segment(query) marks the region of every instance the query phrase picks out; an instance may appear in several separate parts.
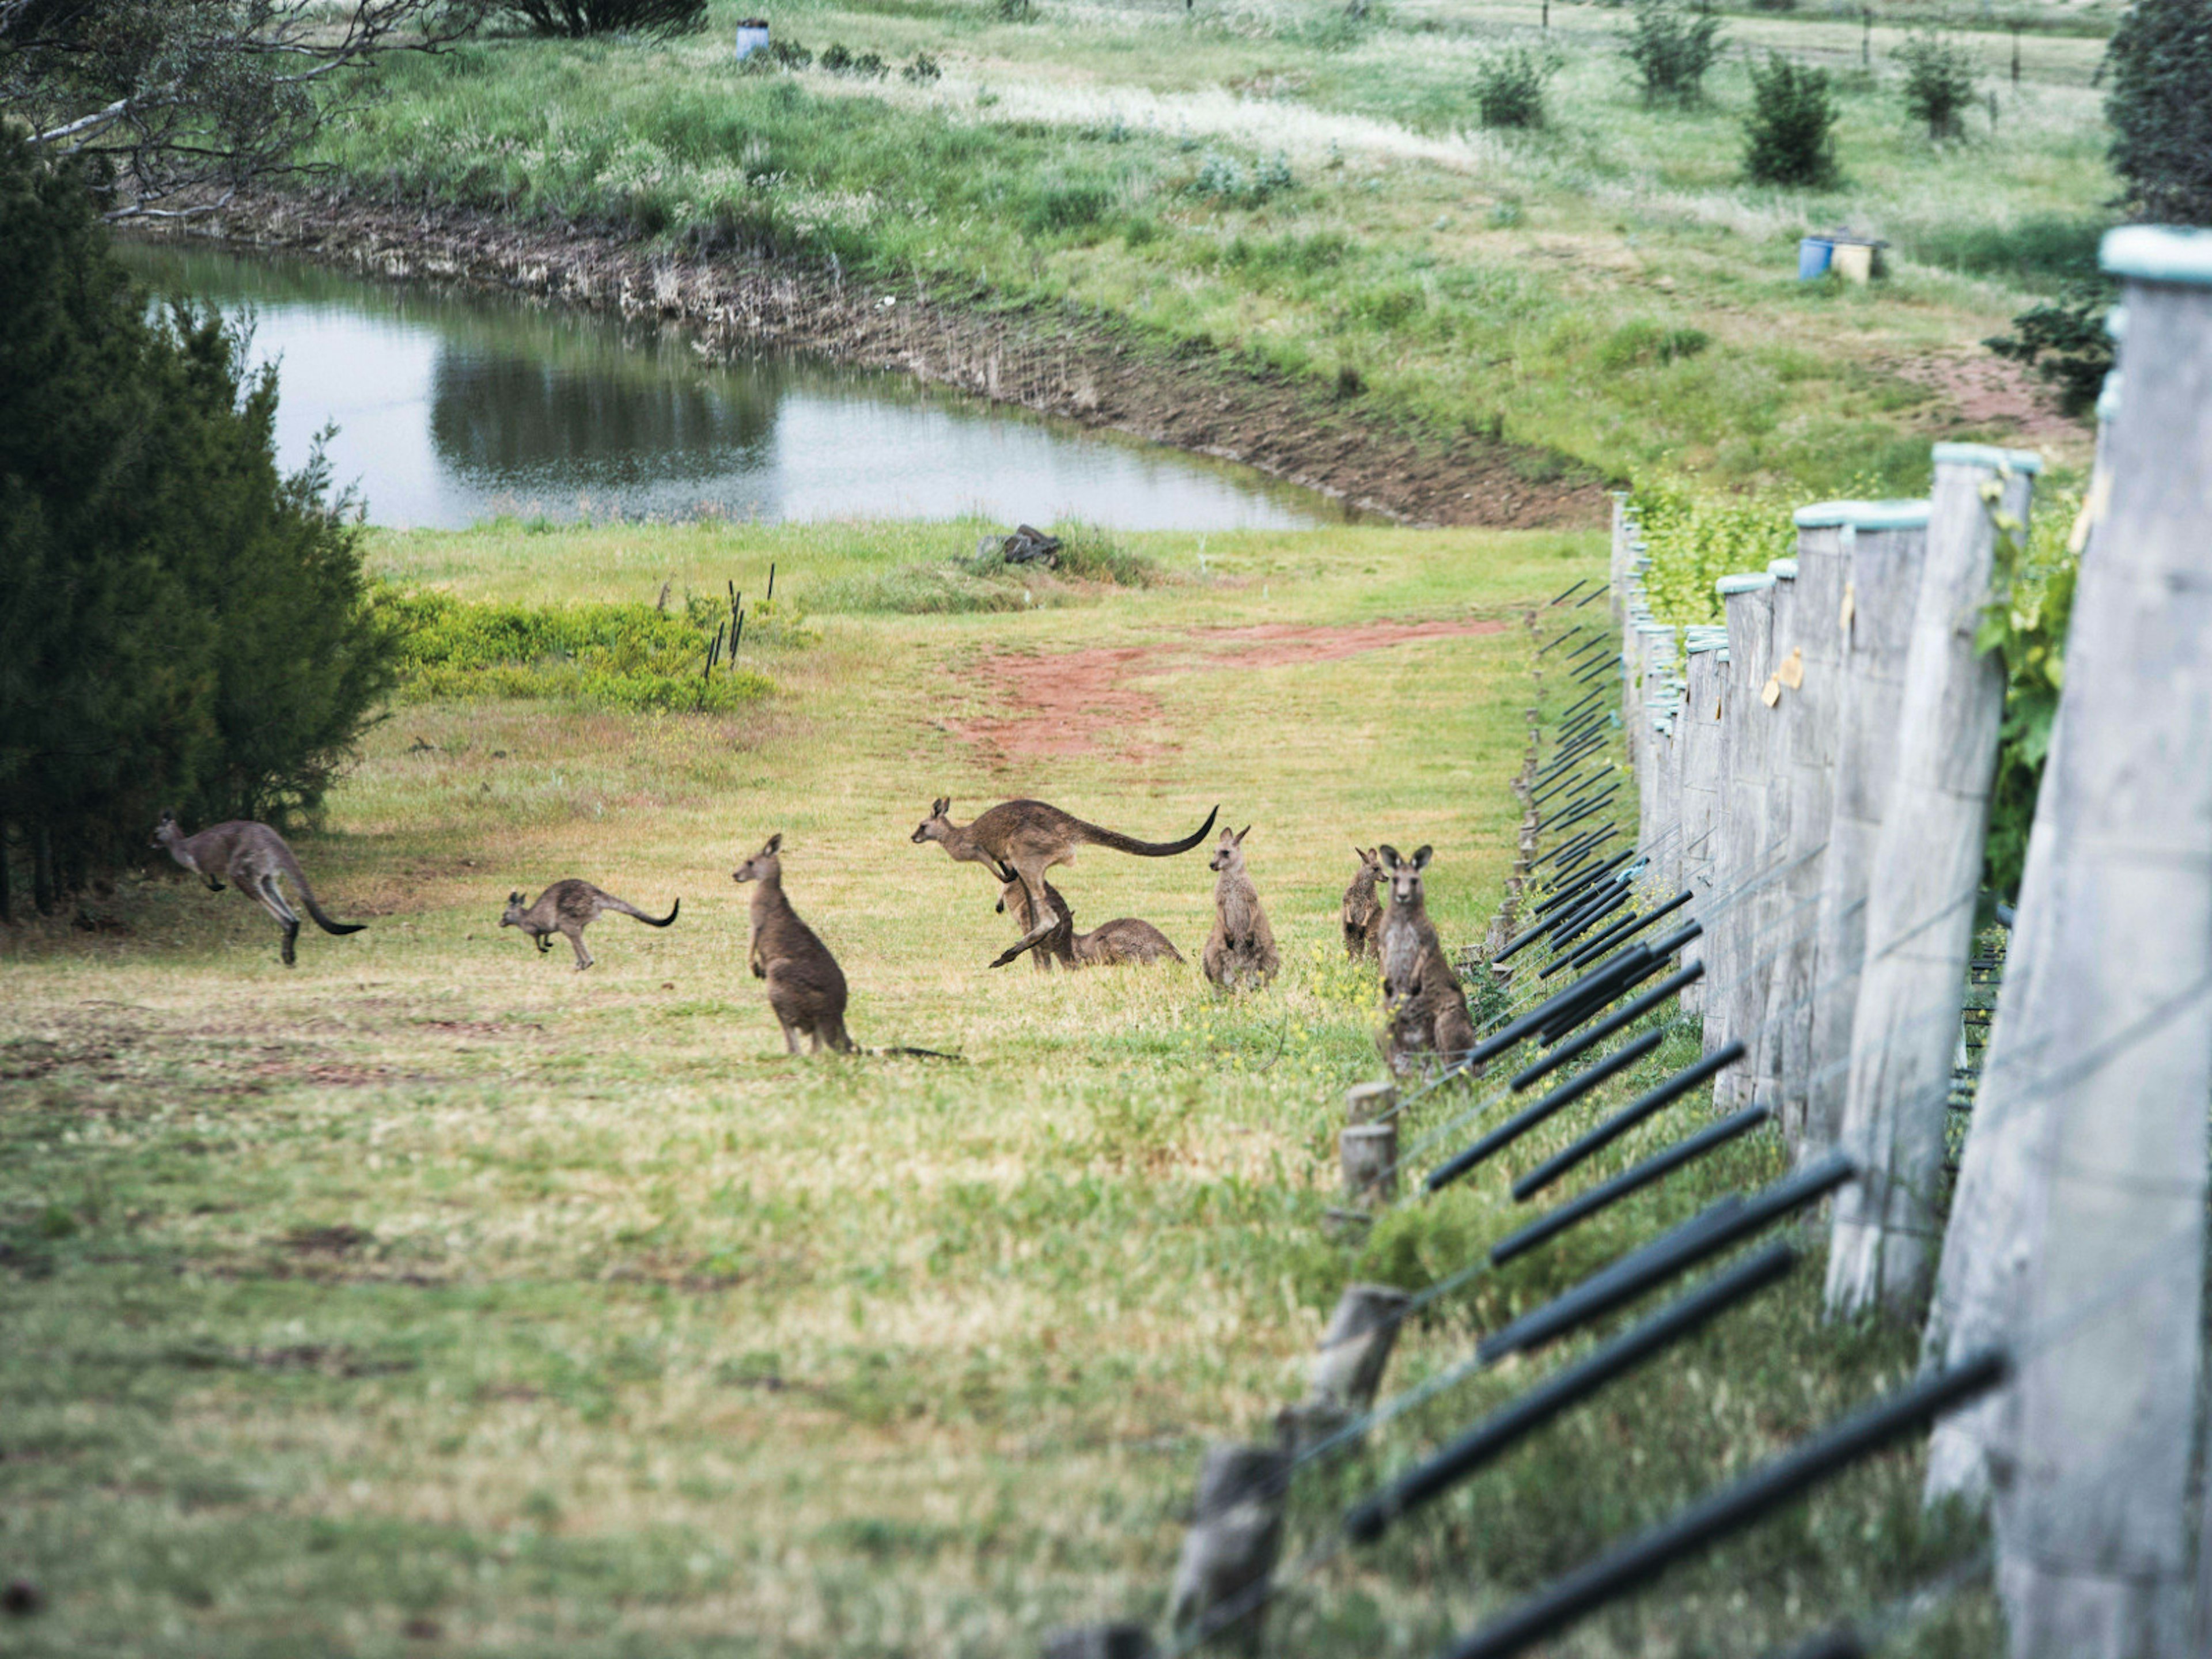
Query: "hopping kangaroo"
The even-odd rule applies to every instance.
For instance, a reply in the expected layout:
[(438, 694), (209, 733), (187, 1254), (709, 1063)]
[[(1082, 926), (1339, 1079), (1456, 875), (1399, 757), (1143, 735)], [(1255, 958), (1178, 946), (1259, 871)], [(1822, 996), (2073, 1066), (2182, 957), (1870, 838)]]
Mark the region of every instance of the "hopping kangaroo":
[(570, 878), (551, 884), (526, 908), (522, 891), (512, 892), (500, 926), (516, 927), (533, 939), (540, 954), (550, 951), (553, 934), (566, 936), (574, 951), (577, 971), (587, 970), (594, 963), (583, 941), (583, 930), (605, 912), (626, 915), (654, 927), (667, 927), (676, 920), (680, 908), (680, 897), (665, 917), (657, 918), (585, 881)]
[(1386, 879), (1378, 849), (1355, 849), (1355, 854), (1360, 861), (1360, 869), (1345, 891), (1341, 908), (1343, 939), (1348, 958), (1379, 960), (1382, 930), (1387, 912), (1376, 890), (1377, 884)]
[[(1040, 972), (1048, 969), (1054, 961), (1067, 968), (1104, 965), (1137, 965), (1183, 960), (1170, 940), (1153, 925), (1137, 918), (1114, 919), (1087, 933), (1075, 933), (1071, 909), (1055, 886), (1046, 883), (1046, 898), (1061, 917), (1058, 925), (1030, 948), (1033, 960)], [(998, 910), (1012, 914), (1026, 935), (1031, 926), (1031, 913), (1026, 891), (1019, 880), (1009, 875), (1003, 884)]]
[(1043, 802), (1020, 799), (995, 805), (964, 826), (949, 818), (950, 798), (939, 798), (910, 838), (915, 843), (938, 841), (955, 860), (984, 863), (1024, 884), (1033, 920), (1025, 938), (1002, 953), (989, 965), (1000, 968), (1044, 939), (1061, 921), (1062, 914), (1046, 896), (1045, 875), (1049, 867), (1073, 862), (1081, 847), (1092, 844), (1143, 857), (1170, 857), (1195, 848), (1212, 829), (1218, 812), (1218, 805), (1197, 830), (1178, 842), (1148, 842), (1085, 822)]
[(1218, 872), (1215, 893), (1216, 922), (1202, 953), (1202, 966), (1206, 978), (1218, 987), (1233, 989), (1243, 983), (1265, 983), (1274, 976), (1279, 967), (1279, 952), (1255, 888), (1246, 870), (1241, 847), (1250, 824), (1233, 834), (1224, 829), (1208, 867)]
[(826, 1047), (843, 1054), (855, 1049), (843, 1024), (848, 991), (842, 969), (826, 946), (798, 915), (783, 891), (780, 855), (781, 833), (771, 836), (763, 848), (732, 872), (735, 882), (757, 884), (750, 900), (751, 942), (749, 964), (754, 975), (767, 981), (769, 1000), (792, 1054), (799, 1054), (800, 1032), (810, 1035), (813, 1054)]
[(1407, 860), (1386, 844), (1378, 849), (1390, 883), (1390, 898), (1382, 933), (1380, 954), (1386, 1010), (1390, 1021), (1381, 1043), (1394, 1070), (1413, 1054), (1433, 1051), (1453, 1061), (1474, 1048), (1475, 1039), (1463, 992), (1449, 966), (1434, 927), (1425, 913), (1422, 872), (1430, 860), (1432, 849), (1424, 845)]
[(232, 820), (186, 837), (170, 811), (162, 812), (150, 845), (166, 848), (177, 864), (204, 877), (211, 892), (224, 890), (224, 878), (261, 904), (284, 929), (280, 958), (288, 968), (295, 964), (295, 945), (301, 922), (283, 894), (280, 879), (288, 877), (296, 886), (307, 913), (324, 931), (337, 936), (363, 931), (364, 925), (334, 922), (322, 910), (292, 850), (276, 830), (257, 822)]

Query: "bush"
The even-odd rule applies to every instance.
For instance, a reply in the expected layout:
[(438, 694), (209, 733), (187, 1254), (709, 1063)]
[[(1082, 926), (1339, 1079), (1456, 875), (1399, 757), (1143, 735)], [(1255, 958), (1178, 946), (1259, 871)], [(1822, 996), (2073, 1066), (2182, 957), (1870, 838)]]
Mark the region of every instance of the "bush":
[(493, 0), (493, 9), (521, 18), (538, 34), (574, 38), (614, 33), (635, 33), (662, 38), (694, 32), (704, 27), (708, 15), (708, 0)]
[(1558, 50), (1515, 46), (1495, 50), (1479, 60), (1474, 73), (1475, 105), (1479, 121), (1486, 128), (1539, 129), (1545, 122), (1544, 100), (1547, 84), (1563, 65)]
[(1602, 369), (1616, 372), (1650, 363), (1665, 365), (1701, 354), (1711, 343), (1710, 335), (1701, 330), (1687, 327), (1664, 328), (1650, 319), (1627, 322), (1612, 333), (1597, 350), (1597, 362)]
[[(562, 607), (463, 601), (441, 593), (384, 587), (375, 592), (375, 610), (398, 643), (401, 696), (409, 701), (480, 697), (563, 698), (640, 711), (728, 710), (758, 700), (773, 691), (773, 683), (755, 672), (736, 669), (726, 651), (711, 678), (702, 675), (718, 624), (727, 615), (720, 602), (694, 601), (679, 615), (641, 604), (599, 604)], [(750, 645), (792, 630), (792, 619), (769, 616), (766, 604), (749, 608), (744, 641)]]
[(1960, 114), (1977, 97), (1973, 64), (1965, 49), (1954, 41), (1931, 31), (1912, 33), (1893, 54), (1905, 73), (1903, 94), (1906, 108), (1916, 120), (1924, 123), (1933, 141), (1958, 136), (1963, 132)]
[[(245, 373), (238, 336), (215, 313), (178, 310), (154, 318), (115, 260), (92, 195), (74, 169), (46, 166), (15, 133), (0, 131), (0, 213), (9, 258), (0, 263), (0, 362), (35, 370), (0, 375), (0, 827), (31, 847), (34, 897), (42, 910), (106, 862), (142, 855), (147, 829), (164, 805), (201, 823), (241, 816), (276, 821), (317, 809), (392, 678), (392, 643), (367, 604), (359, 556), (360, 529), (345, 497), (332, 499), (319, 459), (289, 478), (278, 472), (274, 450), (275, 373)], [(8, 908), (7, 862), (0, 855), (0, 914)]]
[(1796, 538), (1789, 501), (1774, 497), (1705, 495), (1677, 483), (1646, 483), (1638, 487), (1633, 500), (1651, 562), (1644, 578), (1650, 605), (1656, 619), (1678, 625), (1723, 621), (1716, 581), (1726, 574), (1764, 570), (1771, 561), (1794, 554)]
[(1622, 40), (1624, 52), (1636, 70), (1645, 101), (1665, 100), (1686, 103), (1701, 98), (1703, 76), (1717, 58), (1723, 41), (1721, 20), (1706, 9), (1691, 11), (1674, 0), (1636, 0), (1633, 25)]
[(2114, 169), (2127, 182), (2129, 207), (2140, 217), (2172, 223), (2212, 226), (2212, 9), (2201, 0), (2136, 0), (2112, 38), (2106, 58), (2113, 82), (2106, 109), (2116, 133), (2111, 152)]
[(1753, 62), (1747, 66), (1753, 86), (1753, 106), (1745, 118), (1747, 176), (1754, 183), (1795, 186), (1826, 187), (1837, 180), (1834, 130), (1840, 114), (1826, 72), (1771, 54), (1765, 68)]
[(1026, 23), (1036, 21), (1040, 12), (1035, 0), (997, 0), (996, 14), (1000, 21), (1012, 22)]
[(909, 83), (924, 84), (936, 82), (941, 78), (941, 68), (934, 57), (926, 52), (917, 52), (914, 58), (900, 70), (902, 78)]
[(2033, 368), (2039, 376), (2057, 386), (2062, 408), (2069, 415), (2082, 415), (2094, 404), (2114, 362), (2114, 347), (2105, 322), (2117, 295), (2112, 285), (2100, 278), (2069, 284), (2057, 301), (2039, 304), (2013, 318), (2013, 334), (1990, 337), (1983, 343), (1998, 355)]
[(1279, 152), (1249, 169), (1233, 155), (1209, 150), (1201, 160), (1200, 169), (1190, 187), (1192, 193), (1239, 206), (1256, 207), (1280, 191), (1295, 187), (1295, 179), (1285, 156)]
[(889, 67), (879, 55), (872, 52), (855, 55), (841, 43), (834, 43), (823, 52), (818, 61), (820, 68), (826, 72), (854, 78), (878, 79), (887, 76)]

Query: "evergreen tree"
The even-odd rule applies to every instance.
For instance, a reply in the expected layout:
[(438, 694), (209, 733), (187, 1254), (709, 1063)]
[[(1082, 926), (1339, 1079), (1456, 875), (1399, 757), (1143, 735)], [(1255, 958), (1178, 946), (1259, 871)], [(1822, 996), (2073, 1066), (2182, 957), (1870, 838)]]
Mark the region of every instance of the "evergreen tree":
[(2115, 169), (2127, 183), (2130, 210), (2146, 219), (2191, 225), (2212, 225), (2212, 5), (2205, 0), (2136, 0), (2110, 41), (2107, 64), (2113, 84), (2106, 106), (2116, 134), (2111, 154)]
[(387, 683), (392, 650), (365, 604), (356, 531), (329, 507), (320, 471), (283, 478), (273, 454), (274, 376), (240, 377), (237, 342), (212, 315), (153, 321), (110, 251), (93, 194), (74, 168), (50, 165), (15, 133), (0, 131), (0, 865), (9, 846), (28, 854), (35, 902), (45, 911), (99, 864), (137, 852), (161, 805), (203, 817), (313, 809)]

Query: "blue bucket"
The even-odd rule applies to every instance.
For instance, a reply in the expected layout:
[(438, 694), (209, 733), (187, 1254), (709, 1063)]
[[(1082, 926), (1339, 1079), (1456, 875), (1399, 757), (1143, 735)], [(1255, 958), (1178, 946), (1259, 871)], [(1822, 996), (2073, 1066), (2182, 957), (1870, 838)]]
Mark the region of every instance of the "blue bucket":
[(770, 42), (769, 23), (765, 19), (747, 19), (740, 21), (736, 30), (735, 55), (737, 60), (742, 61), (755, 52), (767, 49)]
[(1801, 282), (1813, 280), (1826, 273), (1830, 270), (1834, 251), (1834, 243), (1826, 237), (1808, 236), (1801, 239), (1799, 250), (1798, 278)]

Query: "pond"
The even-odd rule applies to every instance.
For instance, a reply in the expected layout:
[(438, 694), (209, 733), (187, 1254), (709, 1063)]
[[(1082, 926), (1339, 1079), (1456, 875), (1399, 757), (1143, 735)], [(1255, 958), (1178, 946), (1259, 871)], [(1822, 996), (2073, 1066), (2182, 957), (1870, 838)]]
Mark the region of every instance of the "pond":
[(123, 247), (132, 270), (155, 291), (252, 313), (253, 361), (279, 362), (278, 452), (288, 470), (304, 461), (319, 431), (336, 426), (326, 448), (337, 483), (358, 487), (373, 522), (397, 527), (458, 527), (496, 516), (639, 520), (712, 515), (763, 520), (978, 516), (1004, 524), (1074, 520), (1130, 530), (1299, 526), (1341, 518), (1328, 500), (1243, 468), (992, 405), (890, 374), (845, 368), (817, 357), (779, 353), (729, 364), (704, 363), (681, 331), (482, 295), (366, 279), (297, 261), (131, 242)]

